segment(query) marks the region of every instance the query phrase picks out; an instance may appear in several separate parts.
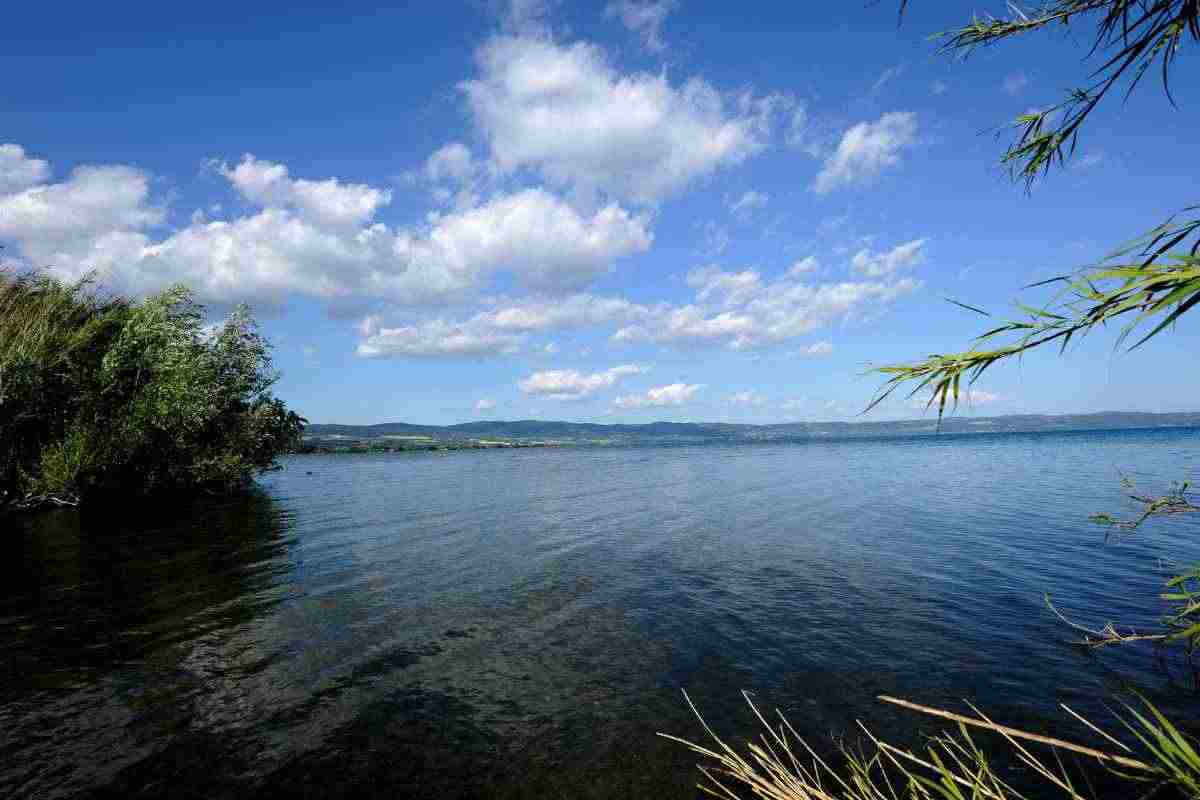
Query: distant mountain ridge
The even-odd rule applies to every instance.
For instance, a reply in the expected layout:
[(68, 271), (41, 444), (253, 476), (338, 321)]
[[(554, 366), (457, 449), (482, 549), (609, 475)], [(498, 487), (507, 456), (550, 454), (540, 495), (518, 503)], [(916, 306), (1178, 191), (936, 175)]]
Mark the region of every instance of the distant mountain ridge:
[(1011, 415), (992, 417), (946, 417), (939, 426), (935, 417), (912, 420), (840, 422), (804, 422), (769, 424), (651, 422), (644, 424), (611, 424), (532, 420), (502, 421), (477, 421), (445, 426), (423, 425), (399, 422), (370, 425), (310, 424), (304, 431), (306, 441), (339, 441), (422, 440), (438, 442), (495, 441), (577, 443), (612, 443), (661, 440), (666, 441), (738, 440), (751, 441), (878, 437), (934, 434), (1053, 431), (1177, 427), (1200, 427), (1200, 412), (1162, 413), (1123, 412), (1102, 412), (1072, 415)]

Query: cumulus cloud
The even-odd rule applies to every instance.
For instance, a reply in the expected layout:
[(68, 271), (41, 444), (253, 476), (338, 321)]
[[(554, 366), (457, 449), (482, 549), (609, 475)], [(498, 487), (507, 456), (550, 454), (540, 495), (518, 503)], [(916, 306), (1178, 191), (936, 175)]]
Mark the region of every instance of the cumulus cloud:
[(707, 82), (694, 78), (676, 86), (663, 74), (622, 74), (611, 66), (602, 50), (588, 43), (560, 44), (542, 37), (502, 36), (490, 40), (477, 53), (479, 76), (461, 84), (475, 121), (489, 143), (493, 162), (503, 174), (529, 167), (556, 184), (601, 191), (643, 202), (654, 202), (723, 167), (738, 164), (764, 147), (767, 123), (779, 104), (745, 96), (732, 104)]
[(721, 271), (716, 266), (690, 270), (685, 279), (686, 284), (696, 290), (698, 299), (702, 301), (714, 300), (725, 306), (736, 306), (744, 303), (754, 295), (762, 292), (761, 276), (758, 272), (751, 270), (736, 272)]
[(826, 194), (836, 189), (864, 184), (888, 168), (898, 166), (901, 162), (900, 152), (916, 142), (918, 126), (917, 115), (913, 112), (887, 112), (876, 121), (859, 123), (844, 133), (834, 152), (827, 157), (813, 187), (818, 194)]
[(484, 398), (477, 401), (474, 407), (475, 411), (480, 412), (486, 412), (494, 410), (497, 404), (496, 401), (488, 398)]
[(317, 181), (291, 177), (287, 166), (246, 156), (235, 166), (216, 162), (215, 168), (256, 211), (221, 221), (196, 214), (190, 225), (155, 239), (150, 233), (164, 222), (165, 211), (150, 198), (150, 175), (128, 166), (82, 166), (59, 182), (45, 182), (49, 168), (19, 166), (13, 149), (7, 150), (7, 172), (44, 182), (0, 194), (0, 239), (17, 244), (17, 255), (32, 266), (46, 266), (71, 279), (94, 269), (115, 289), (133, 294), (150, 293), (178, 281), (191, 285), (202, 301), (220, 303), (246, 301), (277, 306), (291, 294), (350, 304), (382, 301), (403, 306), (455, 300), (482, 288), (496, 273), (510, 273), (518, 283), (546, 291), (564, 291), (605, 274), (617, 258), (648, 249), (652, 240), (647, 218), (610, 203), (587, 215), (542, 188), (498, 194), (478, 205), (430, 216), (420, 227), (396, 230), (375, 220), (376, 213), (392, 199), (389, 191), (331, 178)]
[[(529, 334), (558, 330), (622, 324), (647, 319), (653, 312), (652, 308), (620, 298), (579, 293), (565, 296), (547, 296), (535, 295), (513, 300), (492, 301), (492, 307), (457, 322), (436, 317), (396, 327), (383, 326), (377, 317), (367, 318), (360, 331), (364, 338), (358, 354), (371, 357), (403, 356), (468, 355), (478, 357), (508, 356), (521, 349)], [(551, 345), (542, 348), (542, 355), (553, 355), (557, 347)]]
[(426, 273), (437, 286), (447, 289), (477, 285), (484, 274), (503, 268), (514, 273), (528, 286), (544, 289), (560, 289), (583, 285), (609, 271), (613, 259), (648, 249), (652, 241), (646, 216), (636, 216), (613, 203), (586, 217), (558, 198), (543, 189), (527, 189), (516, 193), (497, 197), (483, 205), (460, 212), (434, 216), (429, 230), (418, 235), (398, 234), (394, 250), (410, 270)]
[[(99, 268), (131, 249), (138, 250), (146, 241), (142, 231), (162, 223), (165, 211), (149, 201), (150, 177), (142, 171), (126, 166), (82, 166), (74, 169), (66, 179), (56, 183), (42, 183), (0, 195), (0, 239), (16, 242), (21, 255), (34, 266), (69, 270), (75, 265), (74, 277), (86, 271), (88, 261)], [(48, 169), (22, 170), (18, 167), (13, 171), (27, 181), (37, 176), (48, 177)]]
[(363, 337), (356, 349), (356, 355), (367, 358), (402, 357), (482, 357), (514, 353), (518, 350), (521, 340), (519, 336), (469, 325), (457, 325), (442, 319), (428, 320), (417, 324), (394, 327), (384, 327), (371, 317), (359, 327)]
[(620, 396), (613, 401), (613, 405), (617, 408), (628, 410), (681, 406), (691, 401), (696, 394), (703, 388), (703, 384), (693, 384), (675, 383), (669, 385), (653, 388), (642, 394), (635, 394)]
[(867, 248), (860, 250), (852, 257), (851, 266), (854, 271), (869, 277), (879, 277), (891, 275), (902, 269), (918, 266), (925, 261), (924, 248), (929, 239), (921, 238), (899, 245), (887, 251), (874, 252)]
[(732, 394), (728, 399), (728, 404), (732, 406), (743, 408), (760, 408), (764, 406), (769, 402), (767, 397), (753, 390), (748, 390)]
[[(635, 303), (624, 298), (583, 293), (554, 296), (534, 295), (516, 299), (499, 298), (488, 301), (491, 306), (455, 323), (440, 317), (391, 329), (374, 322), (360, 351), (364, 355), (427, 355), (464, 353), (474, 356), (503, 356), (520, 350), (530, 336), (551, 331), (610, 327), (612, 341), (751, 349), (790, 342), (828, 325), (873, 318), (882, 313), (891, 302), (920, 288), (920, 280), (886, 273), (870, 280), (810, 283), (805, 270), (767, 281), (755, 270), (729, 271), (708, 267), (689, 271), (684, 282), (696, 292), (692, 303)], [(813, 358), (829, 355), (834, 347), (827, 341), (819, 341), (787, 353), (792, 357)], [(911, 265), (920, 259), (908, 258)]]
[(470, 181), (480, 169), (469, 148), (460, 142), (451, 142), (440, 148), (428, 157), (424, 166), (424, 172), (427, 179), (435, 183), (448, 182), (460, 184)]
[(629, 30), (639, 37), (644, 47), (653, 52), (661, 52), (666, 46), (661, 37), (661, 30), (666, 19), (676, 7), (676, 0), (615, 0), (606, 6), (605, 16), (610, 18), (615, 17)]
[(512, 301), (480, 314), (474, 318), (477, 323), (508, 331), (525, 332), (580, 328), (613, 323), (622, 323), (646, 318), (650, 311), (648, 307), (620, 298), (580, 293), (557, 298), (527, 297), (517, 301)]
[(518, 387), (523, 393), (544, 396), (553, 400), (577, 400), (582, 399), (600, 390), (613, 387), (625, 377), (644, 373), (648, 371), (646, 367), (633, 364), (628, 364), (611, 368), (605, 371), (587, 374), (572, 370), (552, 370), (536, 372), (518, 382)]
[(698, 273), (691, 283), (698, 288), (697, 303), (682, 305), (660, 305), (647, 310), (646, 319), (620, 328), (611, 338), (620, 342), (648, 341), (666, 344), (723, 345), (735, 349), (748, 349), (781, 343), (804, 335), (834, 322), (875, 316), (891, 302), (920, 288), (920, 281), (910, 278), (813, 284), (788, 276), (772, 281), (764, 281), (753, 271), (734, 273), (707, 270)]
[(378, 210), (391, 202), (391, 190), (382, 190), (363, 184), (345, 184), (334, 178), (318, 181), (291, 178), (288, 168), (282, 164), (258, 159), (248, 153), (235, 167), (220, 163), (217, 168), (246, 200), (260, 207), (292, 209), (299, 218), (324, 226), (341, 226), (358, 227), (373, 219)]
[(28, 157), (24, 148), (14, 143), (0, 143), (0, 194), (16, 192), (47, 181), (50, 176), (50, 166), (47, 161)]

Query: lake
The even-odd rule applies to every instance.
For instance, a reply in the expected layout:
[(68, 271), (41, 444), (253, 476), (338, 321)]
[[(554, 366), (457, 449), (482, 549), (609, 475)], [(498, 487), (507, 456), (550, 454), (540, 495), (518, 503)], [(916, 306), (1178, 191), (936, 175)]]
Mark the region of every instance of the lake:
[(255, 491), (238, 497), (4, 519), (0, 548), (0, 797), (693, 797), (694, 757), (654, 734), (703, 735), (680, 694), (685, 688), (713, 726), (735, 738), (755, 732), (741, 689), (818, 741), (855, 734), (855, 719), (903, 742), (936, 727), (874, 700), (881, 692), (959, 709), (969, 699), (1003, 722), (1087, 738), (1057, 707), (1058, 702), (1105, 720), (1115, 694), (1135, 687), (1170, 709), (1195, 701), (1188, 671), (1145, 646), (1087, 652), (1068, 643), (1072, 633), (1045, 608), (1044, 593), (1079, 622), (1150, 627), (1161, 613), (1162, 559), (1200, 560), (1197, 520), (1177, 518), (1113, 542), (1085, 518), (1096, 511), (1128, 511), (1117, 481), (1124, 472), (1155, 492), (1198, 471), (1200, 430), (1161, 430), (958, 436), (777, 445), (465, 451), (448, 453), (291, 457)]

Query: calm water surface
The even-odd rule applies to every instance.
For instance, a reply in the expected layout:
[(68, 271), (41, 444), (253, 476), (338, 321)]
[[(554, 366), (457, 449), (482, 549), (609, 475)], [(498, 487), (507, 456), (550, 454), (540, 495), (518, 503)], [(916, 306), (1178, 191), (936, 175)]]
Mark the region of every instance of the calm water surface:
[(1194, 702), (1186, 672), (1145, 650), (1081, 653), (1042, 603), (1045, 591), (1082, 622), (1148, 625), (1159, 615), (1160, 559), (1200, 559), (1198, 525), (1181, 518), (1112, 544), (1085, 519), (1096, 510), (1123, 510), (1116, 480), (1123, 470), (1154, 490), (1197, 472), (1200, 430), (957, 437), (800, 445), (508, 451), (292, 458), (253, 495), (174, 506), (1, 520), (0, 550), (0, 797), (692, 797), (693, 759), (654, 732), (700, 735), (680, 696), (686, 688), (714, 725), (735, 736), (753, 730), (738, 693), (744, 688), (816, 737), (853, 735), (856, 717), (891, 737), (913, 737), (912, 719), (873, 700), (881, 692), (955, 707), (970, 699), (1007, 721), (1077, 734), (1054, 708), (1059, 701), (1100, 716), (1114, 694), (1135, 686), (1176, 710)]

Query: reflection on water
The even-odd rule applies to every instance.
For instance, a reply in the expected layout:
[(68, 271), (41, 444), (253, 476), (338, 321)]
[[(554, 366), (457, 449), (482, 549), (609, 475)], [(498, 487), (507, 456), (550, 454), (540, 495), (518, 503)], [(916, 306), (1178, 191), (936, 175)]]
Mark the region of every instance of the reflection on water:
[(678, 692), (686, 687), (719, 727), (749, 731), (738, 691), (747, 688), (815, 735), (852, 733), (856, 717), (889, 735), (912, 736), (911, 719), (874, 702), (881, 691), (939, 704), (972, 699), (1006, 720), (1043, 727), (1060, 700), (1089, 712), (1130, 680), (1170, 706), (1170, 678), (1140, 649), (1098, 657), (1074, 649), (1040, 602), (1044, 590), (1081, 619), (1147, 624), (1157, 615), (1158, 557), (1200, 557), (1189, 520), (1111, 545), (1082, 521), (1092, 511), (1114, 509), (1116, 468), (1136, 469), (1148, 483), (1190, 476), (1200, 431), (1159, 431), (744, 447), (483, 452), (430, 455), (298, 457), (254, 494), (159, 507), (57, 512), (19, 520), (0, 540), (0, 797), (692, 796), (691, 757), (654, 737), (655, 730), (695, 734)]
[(0, 692), (0, 736), (6, 768), (0, 778), (32, 796), (63, 796), (111, 778), (123, 768), (155, 753), (170, 738), (193, 729), (217, 730), (236, 716), (242, 678), (263, 669), (269, 656), (259, 651), (253, 639), (239, 635), (280, 602), (288, 571), (287, 515), (262, 491), (234, 498), (85, 512), (59, 511), (16, 520), (18, 530), (0, 539), (0, 603), (6, 678)]

